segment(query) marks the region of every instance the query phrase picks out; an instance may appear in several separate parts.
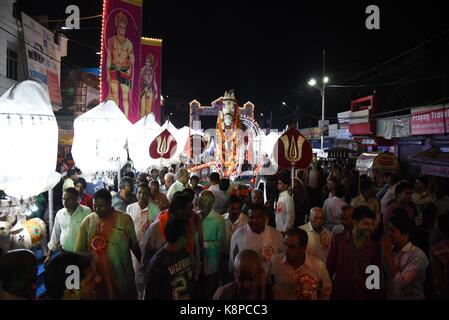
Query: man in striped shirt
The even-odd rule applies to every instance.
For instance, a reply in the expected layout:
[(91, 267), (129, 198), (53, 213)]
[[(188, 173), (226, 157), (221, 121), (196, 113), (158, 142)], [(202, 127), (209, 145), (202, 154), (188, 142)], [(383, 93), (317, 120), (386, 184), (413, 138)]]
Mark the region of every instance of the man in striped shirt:
[(325, 263), (313, 256), (306, 253), (308, 238), (307, 232), (298, 228), (287, 230), (286, 236), (284, 237), (285, 253), (274, 256), (271, 261), (269, 267), (270, 280), (273, 287), (274, 300), (328, 300), (330, 296), (332, 285)]

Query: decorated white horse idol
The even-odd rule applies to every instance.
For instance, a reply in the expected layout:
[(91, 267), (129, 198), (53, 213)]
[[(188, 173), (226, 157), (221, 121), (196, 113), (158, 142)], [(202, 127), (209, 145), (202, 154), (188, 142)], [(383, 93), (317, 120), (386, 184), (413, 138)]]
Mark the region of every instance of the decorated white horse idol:
[(235, 174), (238, 156), (237, 154), (238, 134), (237, 136), (239, 125), (238, 108), (233, 89), (224, 93), (223, 104), (222, 108), (219, 112), (217, 120), (217, 141), (216, 152), (217, 168), (222, 172), (224, 176), (228, 177)]

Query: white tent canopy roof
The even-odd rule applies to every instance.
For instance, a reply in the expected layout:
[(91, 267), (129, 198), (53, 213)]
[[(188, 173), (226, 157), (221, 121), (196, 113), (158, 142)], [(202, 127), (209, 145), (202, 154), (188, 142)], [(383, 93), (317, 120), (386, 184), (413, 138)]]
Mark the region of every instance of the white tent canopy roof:
[(0, 148), (0, 189), (4, 190), (8, 195), (20, 198), (35, 196), (52, 188), (60, 181), (60, 174), (55, 172), (57, 155), (58, 133), (58, 128), (51, 104), (47, 89), (36, 81), (27, 80), (10, 88), (0, 99)]
[(151, 113), (144, 117), (134, 124), (131, 129), (128, 138), (128, 143), (129, 155), (133, 162), (134, 166), (138, 171), (142, 171), (147, 169), (148, 167), (155, 166), (155, 161), (150, 157), (149, 152), (149, 148), (151, 143), (154, 139), (161, 131), (161, 127), (156, 121), (153, 113)]
[(132, 125), (113, 100), (107, 100), (89, 111), (76, 118), (74, 122), (74, 136), (72, 150), (72, 155), (77, 166), (86, 174), (107, 170), (116, 171), (127, 163), (127, 153), (125, 147), (127, 140), (127, 134), (131, 131)]

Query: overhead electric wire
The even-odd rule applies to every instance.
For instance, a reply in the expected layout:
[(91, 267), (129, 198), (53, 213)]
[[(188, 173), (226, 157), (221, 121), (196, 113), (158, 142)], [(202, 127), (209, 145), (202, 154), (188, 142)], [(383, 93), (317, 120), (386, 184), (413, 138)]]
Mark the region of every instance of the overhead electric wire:
[[(92, 16), (84, 17), (79, 18), (79, 20), (86, 20), (102, 17), (102, 14), (100, 14)], [(51, 20), (39, 20), (42, 22), (64, 22), (67, 20), (65, 19), (55, 19)]]
[(398, 59), (418, 49), (428, 43), (436, 39), (449, 32), (449, 29), (447, 29), (428, 39), (398, 55), (383, 62), (360, 73), (359, 74), (348, 79), (340, 80), (341, 82), (345, 82), (353, 80), (359, 78), (363, 75), (368, 73), (379, 68), (380, 67)]
[(405, 61), (391, 68), (380, 73), (381, 74), (374, 75), (364, 80), (365, 81), (373, 79), (378, 78), (394, 70), (407, 64), (409, 64), (415, 62), (415, 61), (432, 53), (439, 50), (444, 47), (448, 45), (449, 45), (449, 41), (448, 41), (431, 50), (428, 51), (420, 55), (419, 56), (407, 61)]
[(372, 87), (378, 87), (396, 85), (403, 85), (413, 83), (423, 82), (428, 81), (447, 78), (449, 77), (449, 75), (440, 75), (442, 76), (437, 76), (425, 78), (417, 79), (406, 81), (400, 81), (385, 83), (360, 84), (348, 85), (331, 85), (325, 86), (328, 88), (351, 88)]

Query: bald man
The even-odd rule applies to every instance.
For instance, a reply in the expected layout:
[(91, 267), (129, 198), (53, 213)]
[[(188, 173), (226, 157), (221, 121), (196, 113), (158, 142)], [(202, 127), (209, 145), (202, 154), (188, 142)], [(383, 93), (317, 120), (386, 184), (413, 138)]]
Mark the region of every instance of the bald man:
[(35, 291), (33, 288), (33, 284), (36, 278), (37, 270), (37, 259), (32, 251), (23, 249), (16, 250), (13, 250), (6, 253), (0, 257), (0, 281), (2, 284), (0, 290), (0, 300), (30, 300), (35, 298)]
[(171, 202), (175, 193), (181, 191), (182, 191), (186, 188), (188, 180), (189, 180), (189, 174), (187, 170), (185, 169), (180, 169), (177, 174), (177, 179), (169, 188), (167, 192), (167, 197), (169, 202)]
[(226, 243), (226, 224), (224, 218), (213, 209), (215, 202), (215, 195), (210, 191), (205, 190), (200, 193), (199, 198), (199, 204), (200, 214), (203, 219), (203, 224), (202, 222), (204, 244), (203, 253), (203, 277), (202, 285), (203, 291), (202, 298), (210, 300), (217, 289), (219, 285), (220, 273), (220, 268), (224, 254), (224, 250)]
[(235, 281), (234, 281), (219, 288), (215, 293), (213, 299), (216, 300), (266, 300), (266, 281), (264, 281), (264, 265), (258, 253), (252, 250), (244, 249), (238, 253), (234, 261)]
[(323, 209), (318, 207), (315, 207), (310, 210), (310, 222), (300, 227), (302, 229), (306, 231), (308, 236), (307, 254), (312, 255), (326, 263), (327, 258), (332, 238), (332, 234), (329, 230), (324, 227), (325, 221), (325, 217)]
[(251, 192), (251, 199), (253, 204), (265, 205), (264, 204), (264, 197), (263, 192), (259, 189), (253, 189)]

